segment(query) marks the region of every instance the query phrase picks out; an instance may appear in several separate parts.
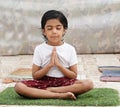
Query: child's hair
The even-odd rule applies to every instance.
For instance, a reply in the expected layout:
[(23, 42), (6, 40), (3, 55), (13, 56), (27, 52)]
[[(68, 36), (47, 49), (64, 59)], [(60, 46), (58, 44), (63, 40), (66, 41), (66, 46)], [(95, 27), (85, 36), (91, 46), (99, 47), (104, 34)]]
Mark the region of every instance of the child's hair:
[(46, 22), (50, 19), (58, 19), (61, 23), (63, 25), (64, 29), (67, 29), (68, 27), (68, 23), (67, 19), (62, 12), (55, 10), (50, 10), (45, 13), (44, 14), (42, 17), (41, 22), (41, 28), (44, 29), (45, 27)]

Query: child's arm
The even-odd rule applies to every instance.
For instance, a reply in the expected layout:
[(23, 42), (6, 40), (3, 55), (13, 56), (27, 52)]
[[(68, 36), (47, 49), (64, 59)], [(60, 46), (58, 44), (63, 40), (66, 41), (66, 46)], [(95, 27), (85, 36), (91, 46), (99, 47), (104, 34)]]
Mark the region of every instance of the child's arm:
[(49, 64), (43, 68), (34, 64), (33, 63), (32, 70), (32, 75), (34, 79), (39, 79), (46, 75), (47, 73), (50, 69), (52, 67), (56, 64), (54, 63), (55, 57), (55, 47), (52, 52), (51, 59)]
[(65, 76), (65, 77), (72, 78), (77, 78), (77, 64), (74, 65), (69, 68), (65, 68), (65, 67), (61, 65), (57, 66), (60, 70)]
[(47, 66), (43, 68), (38, 66), (34, 64), (33, 63), (32, 70), (32, 75), (34, 79), (39, 79), (46, 75), (46, 74), (49, 70), (51, 67), (52, 66), (48, 65)]
[(53, 55), (54, 59), (54, 65), (58, 67), (61, 72), (67, 77), (70, 78), (77, 78), (77, 64), (73, 65), (68, 68), (66, 68), (62, 65), (60, 64), (57, 54), (56, 49), (53, 49), (54, 57)]

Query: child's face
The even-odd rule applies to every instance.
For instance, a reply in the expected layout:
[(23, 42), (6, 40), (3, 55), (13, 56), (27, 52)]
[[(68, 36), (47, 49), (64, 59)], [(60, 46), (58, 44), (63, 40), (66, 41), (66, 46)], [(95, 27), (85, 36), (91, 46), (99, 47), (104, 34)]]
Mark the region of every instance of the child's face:
[(51, 19), (47, 21), (44, 29), (43, 30), (43, 34), (47, 37), (48, 41), (47, 43), (50, 45), (57, 46), (62, 44), (62, 40), (61, 42), (62, 38), (63, 34), (64, 36), (65, 30), (63, 26), (59, 20), (57, 19)]

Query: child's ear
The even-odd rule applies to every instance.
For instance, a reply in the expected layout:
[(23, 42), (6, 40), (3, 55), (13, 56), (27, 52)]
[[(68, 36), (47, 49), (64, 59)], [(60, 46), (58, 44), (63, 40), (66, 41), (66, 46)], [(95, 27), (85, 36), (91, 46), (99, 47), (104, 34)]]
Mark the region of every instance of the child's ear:
[(45, 35), (45, 31), (46, 30), (42, 29), (42, 34)]
[(67, 30), (68, 29), (64, 29), (64, 33), (62, 34), (66, 35), (65, 34)]

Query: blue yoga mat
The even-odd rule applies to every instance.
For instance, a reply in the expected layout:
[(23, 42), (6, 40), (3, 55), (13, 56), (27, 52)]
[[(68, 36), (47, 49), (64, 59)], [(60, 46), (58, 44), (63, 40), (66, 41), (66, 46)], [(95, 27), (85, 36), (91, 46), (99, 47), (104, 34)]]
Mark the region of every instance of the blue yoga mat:
[(110, 76), (108, 77), (115, 76), (120, 76), (120, 70), (103, 70), (102, 75), (105, 76)]
[(100, 76), (100, 80), (106, 82), (120, 82), (120, 66), (99, 66), (98, 68), (101, 73), (102, 71), (102, 75)]

